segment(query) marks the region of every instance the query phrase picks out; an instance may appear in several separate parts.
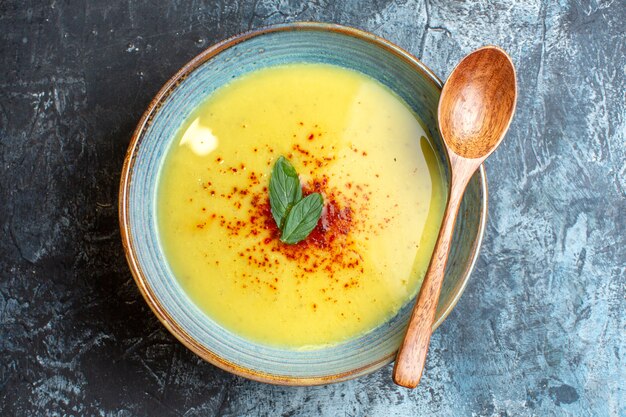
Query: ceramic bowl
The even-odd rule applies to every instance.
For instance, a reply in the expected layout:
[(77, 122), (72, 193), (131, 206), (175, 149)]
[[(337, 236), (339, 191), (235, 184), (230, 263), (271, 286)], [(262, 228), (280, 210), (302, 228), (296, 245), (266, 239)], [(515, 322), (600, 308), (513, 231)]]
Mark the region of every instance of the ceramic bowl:
[[(159, 238), (155, 216), (157, 185), (165, 154), (179, 127), (193, 109), (217, 89), (240, 75), (268, 66), (299, 62), (328, 63), (360, 71), (380, 81), (398, 94), (425, 123), (435, 143), (443, 165), (448, 166), (437, 125), (437, 105), (443, 83), (427, 67), (405, 51), (378, 37), (359, 30), (335, 25), (315, 23), (297, 23), (271, 27), (242, 34), (215, 45), (194, 58), (169, 80), (152, 101), (139, 123), (130, 144), (121, 177), (119, 209), (122, 239), (130, 267), (139, 289), (154, 312), (169, 331), (186, 346), (205, 360), (232, 373), (263, 382), (292, 385), (311, 385), (342, 381), (369, 373), (391, 362), (403, 337), (413, 302), (404, 306), (395, 317), (367, 334), (331, 347), (302, 351), (276, 348), (254, 343), (228, 331), (202, 312), (190, 299), (178, 283), (165, 259)], [(487, 193), (485, 173), (482, 167), (471, 180), (461, 206), (434, 327), (439, 326), (457, 302), (467, 282), (476, 259), (484, 230), (487, 205)]]

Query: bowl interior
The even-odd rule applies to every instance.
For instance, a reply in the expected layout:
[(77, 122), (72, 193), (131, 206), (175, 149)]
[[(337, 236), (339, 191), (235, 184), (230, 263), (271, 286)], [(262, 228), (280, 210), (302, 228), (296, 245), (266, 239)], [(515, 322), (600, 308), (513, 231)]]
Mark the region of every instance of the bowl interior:
[[(256, 344), (229, 332), (200, 311), (181, 288), (165, 260), (159, 240), (156, 218), (156, 193), (163, 160), (178, 128), (194, 109), (211, 93), (234, 78), (263, 67), (300, 62), (310, 62), (334, 64), (359, 71), (378, 80), (396, 92), (423, 121), (434, 141), (443, 166), (448, 167), (437, 126), (436, 115), (441, 83), (427, 68), (400, 50), (371, 35), (351, 29), (319, 24), (301, 24), (274, 28), (240, 36), (209, 49), (189, 63), (158, 94), (138, 126), (125, 166), (121, 186), (120, 217), (127, 255), (137, 283), (156, 314), (173, 334), (199, 355), (216, 365), (243, 376), (268, 382), (291, 384), (312, 384), (339, 381), (373, 371), (391, 360), (400, 343), (411, 311), (412, 303), (405, 305), (398, 314), (386, 323), (362, 336), (337, 345), (313, 350), (287, 350)], [(476, 257), (482, 234), (486, 209), (486, 193), (484, 173), (481, 169), (471, 181), (461, 206), (450, 258), (436, 316), (435, 326), (442, 322), (462, 292)]]

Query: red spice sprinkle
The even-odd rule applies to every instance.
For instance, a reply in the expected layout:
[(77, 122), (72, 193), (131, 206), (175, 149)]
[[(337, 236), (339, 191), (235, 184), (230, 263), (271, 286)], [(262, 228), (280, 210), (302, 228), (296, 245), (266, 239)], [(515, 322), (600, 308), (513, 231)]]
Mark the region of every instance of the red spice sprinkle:
[[(324, 206), (321, 218), (316, 226), (307, 238), (295, 245), (284, 244), (279, 240), (280, 232), (273, 218), (269, 202), (268, 192), (265, 175), (250, 171), (245, 177), (250, 181), (243, 188), (239, 185), (221, 196), (225, 199), (231, 199), (236, 208), (247, 207), (245, 217), (239, 216), (210, 214), (212, 218), (220, 217), (219, 224), (230, 237), (247, 236), (253, 240), (238, 252), (250, 266), (254, 266), (268, 278), (262, 279), (251, 277), (246, 280), (266, 286), (276, 291), (271, 274), (276, 265), (280, 265), (279, 259), (286, 259), (296, 262), (299, 270), (295, 276), (298, 282), (308, 280), (310, 272), (323, 271), (329, 278), (323, 290), (338, 287), (348, 288), (360, 285), (357, 279), (342, 283), (335, 275), (337, 271), (348, 269), (356, 271), (364, 269), (360, 266), (363, 262), (351, 232), (365, 230), (363, 223), (355, 222), (356, 214), (360, 217), (368, 215), (367, 190), (357, 182), (349, 182), (341, 190), (332, 186), (328, 177), (319, 173), (318, 169), (334, 158), (317, 158), (304, 148), (294, 144), (292, 149), (301, 159), (301, 163), (307, 162), (311, 171), (312, 180), (303, 185), (303, 196), (319, 191), (324, 197)], [(281, 256), (269, 258), (273, 252)], [(230, 168), (233, 172), (237, 172), (237, 168)], [(210, 195), (216, 195), (214, 190)]]
[(308, 136), (308, 140), (313, 140), (314, 138), (314, 134), (312, 133)]
[[(292, 148), (295, 152), (296, 151), (305, 156), (309, 156), (310, 154), (311, 153), (307, 150), (303, 148), (298, 144), (296, 144), (292, 146)], [(307, 161), (305, 160), (305, 162), (309, 162)]]

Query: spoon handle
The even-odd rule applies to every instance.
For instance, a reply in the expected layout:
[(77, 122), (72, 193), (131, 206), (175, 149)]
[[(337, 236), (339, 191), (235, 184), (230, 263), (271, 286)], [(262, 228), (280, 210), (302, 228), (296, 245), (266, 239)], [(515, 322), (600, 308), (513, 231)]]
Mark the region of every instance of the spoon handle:
[(409, 388), (415, 388), (419, 383), (425, 363), (427, 352), (432, 331), (432, 327), (442, 285), (456, 219), (463, 194), (467, 182), (462, 179), (455, 181), (453, 177), (449, 201), (443, 219), (442, 224), (430, 263), (422, 284), (407, 330), (406, 335), (396, 357), (393, 374), (393, 379), (396, 384)]

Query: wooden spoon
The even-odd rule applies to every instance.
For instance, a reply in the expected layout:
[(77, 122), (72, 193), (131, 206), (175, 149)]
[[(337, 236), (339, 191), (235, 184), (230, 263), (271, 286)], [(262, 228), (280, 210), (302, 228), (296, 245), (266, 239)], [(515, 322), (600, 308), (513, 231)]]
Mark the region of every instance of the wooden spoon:
[(515, 109), (517, 92), (515, 71), (511, 58), (502, 50), (493, 46), (487, 46), (473, 52), (464, 58), (452, 72), (444, 86), (439, 100), (438, 117), (439, 127), (450, 163), (451, 180), (449, 198), (436, 245), (410, 320), (406, 335), (396, 357), (393, 378), (396, 384), (409, 388), (415, 388), (420, 380), (426, 359), (435, 313), (437, 307), (456, 219), (462, 197), (471, 177), (483, 162), (498, 146), (508, 129)]

